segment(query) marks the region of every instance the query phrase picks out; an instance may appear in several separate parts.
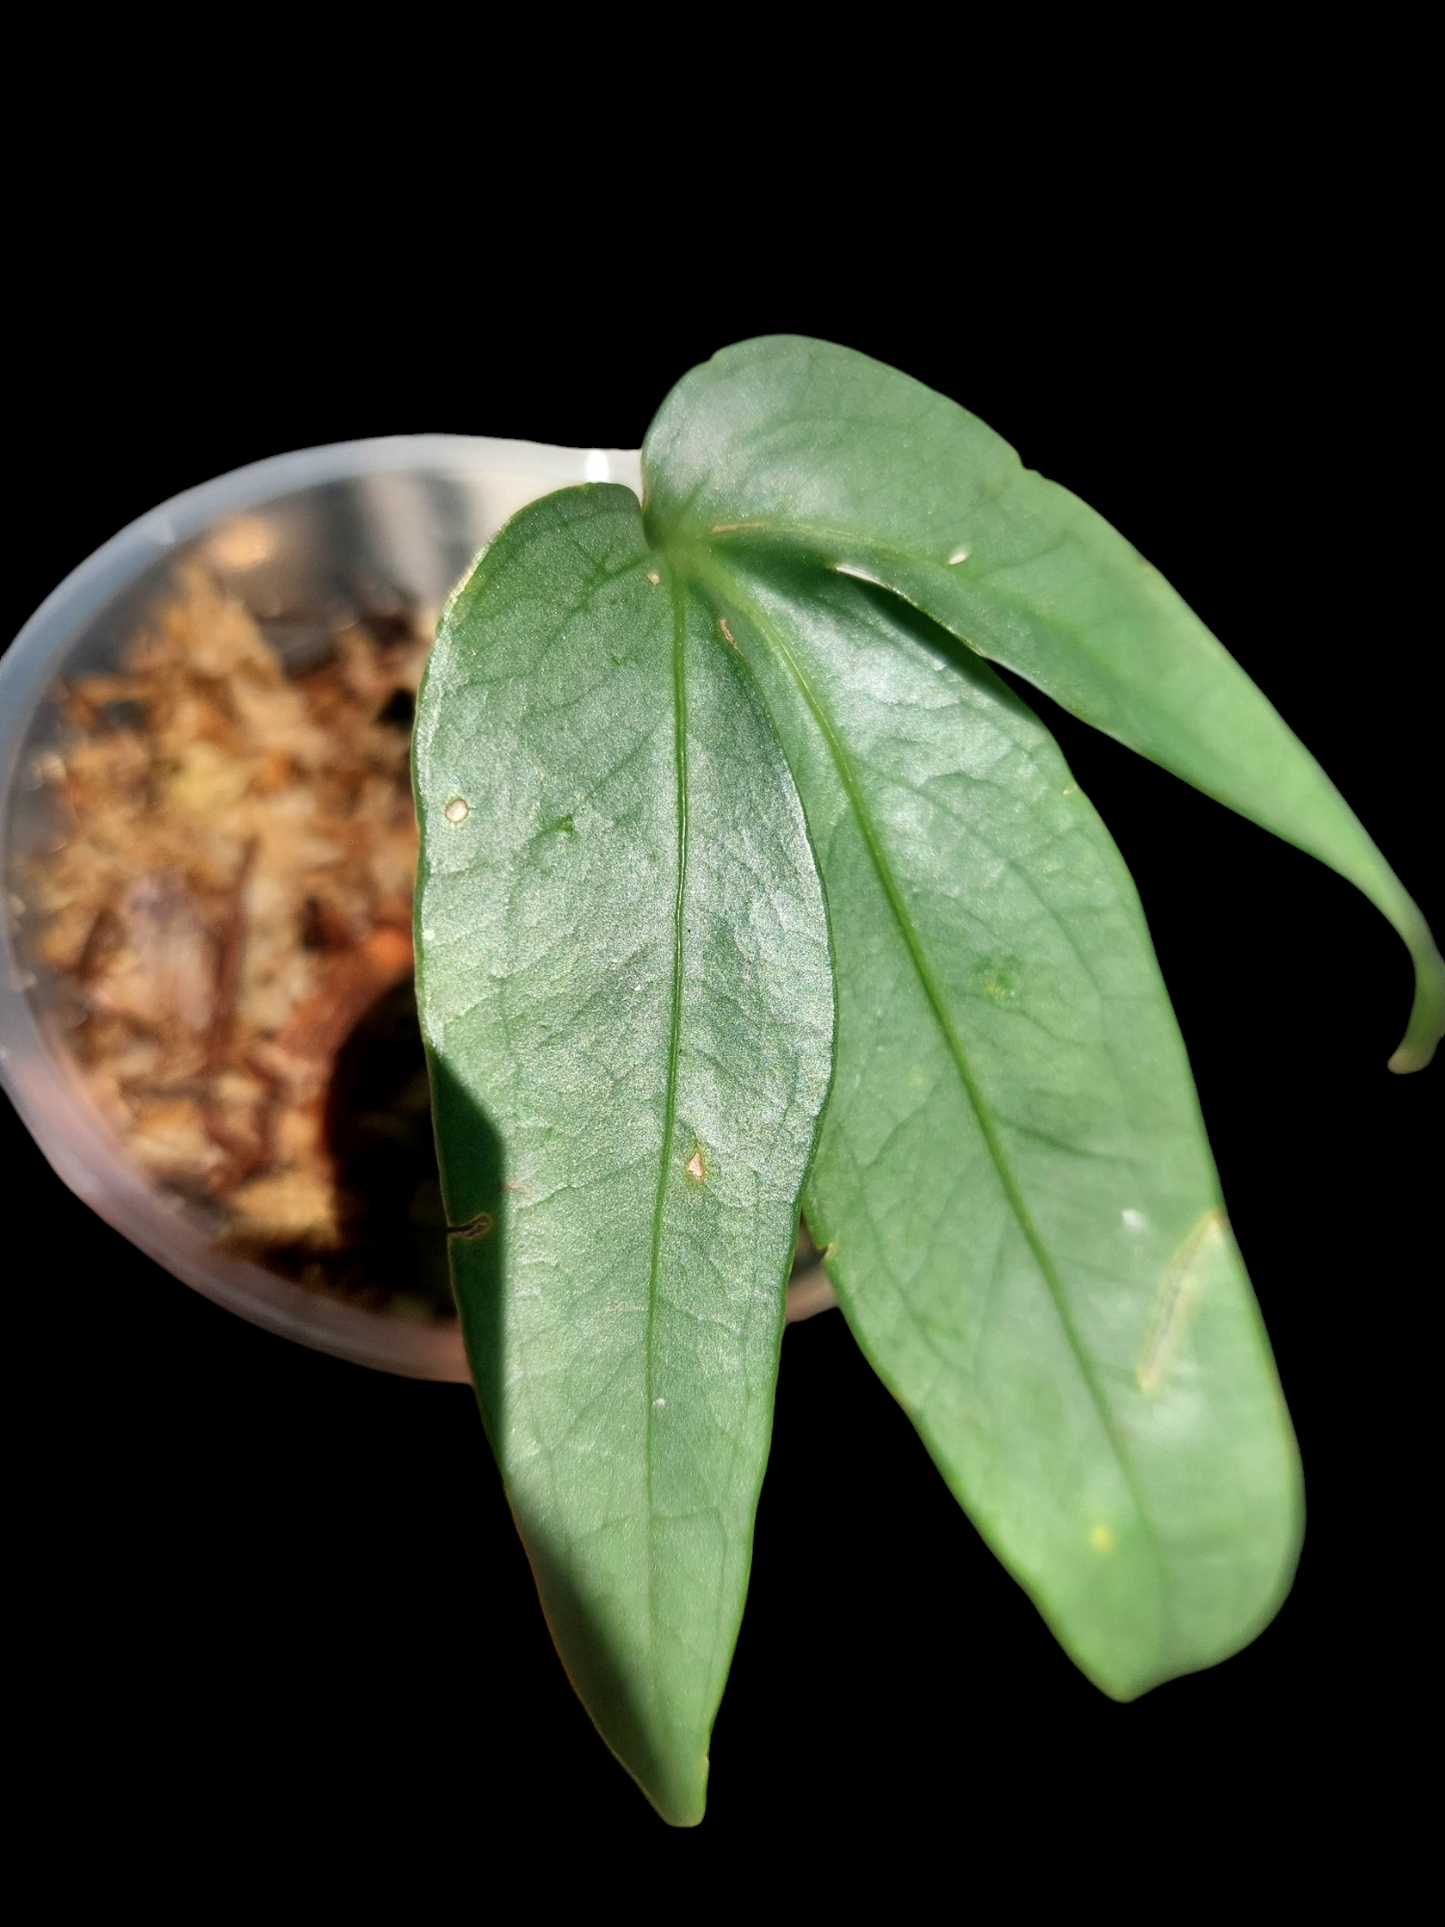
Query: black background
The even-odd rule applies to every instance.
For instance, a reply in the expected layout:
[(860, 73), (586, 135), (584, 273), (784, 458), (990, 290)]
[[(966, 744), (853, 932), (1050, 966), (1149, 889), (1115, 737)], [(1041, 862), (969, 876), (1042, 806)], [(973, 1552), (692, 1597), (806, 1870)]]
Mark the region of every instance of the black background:
[[(154, 1267), (65, 1192), (7, 1112), (3, 1153), (16, 1397), (30, 1412), (11, 1474), (29, 1534), (17, 1588), (33, 1611), (18, 1666), (46, 1709), (27, 1760), (44, 1798), (88, 1815), (124, 1809), (124, 1863), (157, 1874), (184, 1839), (225, 1886), (282, 1843), (322, 1879), (395, 1868), (423, 1895), (525, 1858), (535, 1880), (654, 1871), (674, 1898), (771, 1862), (804, 1882), (906, 1845), (988, 1862), (1004, 1825), (1028, 1829), (1020, 1882), (1077, 1867), (1097, 1894), (1186, 1842), (1191, 1881), (1254, 1857), (1284, 1875), (1305, 1855), (1334, 1856), (1396, 1756), (1390, 1716), (1410, 1718), (1434, 1628), (1420, 1569), (1430, 1537), (1408, 1420), (1429, 1368), (1420, 1322), (1432, 1293), (1441, 1069), (1397, 1079), (1384, 1070), (1410, 1003), (1408, 959), (1382, 918), (1341, 879), (1038, 701), (1135, 872), (1195, 1069), (1234, 1224), (1263, 1305), (1307, 1464), (1310, 1532), (1296, 1587), (1275, 1623), (1238, 1658), (1121, 1708), (1079, 1677), (956, 1508), (907, 1423), (869, 1374), (837, 1313), (788, 1332), (746, 1618), (714, 1740), (709, 1818), (687, 1836), (664, 1830), (593, 1734), (553, 1655), (467, 1390), (395, 1380), (289, 1346), (216, 1309)], [(10, 446), (21, 530), (4, 575), (10, 634), (55, 582), (122, 524), (183, 487), (281, 450), (378, 433), (441, 430), (634, 447), (672, 380), (726, 342), (777, 329), (817, 334), (877, 355), (962, 401), (1119, 525), (1211, 624), (1331, 772), (1439, 930), (1438, 745), (1410, 511), (1395, 477), (1416, 436), (1419, 289), (1409, 257), (1323, 149), (1305, 166), (1284, 142), (1226, 181), (1184, 169), (1158, 190), (1142, 160), (988, 223), (962, 186), (914, 208), (904, 231), (803, 172), (772, 222), (637, 215), (613, 158), (511, 200), (457, 190), (423, 235), (400, 218), (427, 178), (413, 159), (407, 193), (374, 203), (341, 154), (277, 212), (243, 172), (222, 174), (187, 213), (104, 218), (101, 253), (82, 267), (63, 230), (37, 241), (13, 375), (27, 414)]]

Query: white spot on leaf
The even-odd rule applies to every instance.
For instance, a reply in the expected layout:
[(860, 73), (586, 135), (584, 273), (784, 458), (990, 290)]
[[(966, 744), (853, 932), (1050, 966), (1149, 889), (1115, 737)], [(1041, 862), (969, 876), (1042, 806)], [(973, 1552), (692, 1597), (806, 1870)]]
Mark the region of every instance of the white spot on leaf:
[(470, 813), (470, 805), (463, 799), (457, 796), (447, 803), (443, 813), (447, 821), (455, 826), (466, 820)]
[(952, 566), (960, 564), (968, 558), (970, 551), (967, 546), (961, 545), (953, 550), (947, 558), (948, 564)]

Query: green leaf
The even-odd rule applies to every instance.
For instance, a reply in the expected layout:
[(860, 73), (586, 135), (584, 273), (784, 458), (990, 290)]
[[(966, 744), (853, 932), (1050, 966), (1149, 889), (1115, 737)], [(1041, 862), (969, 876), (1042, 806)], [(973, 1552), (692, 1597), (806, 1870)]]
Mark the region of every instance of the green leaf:
[(971, 1515), (1089, 1677), (1120, 1699), (1232, 1653), (1264, 1625), (1290, 1583), (1303, 1517), (1297, 1453), (1258, 1312), (1228, 1227), (1185, 1056), (1128, 872), (1043, 727), (981, 659), (992, 656), (1092, 722), (1351, 877), (1398, 927), (1415, 954), (1418, 995), (1396, 1069), (1426, 1063), (1445, 1022), (1445, 969), (1418, 912), (1330, 782), (1216, 640), (1116, 532), (958, 407), (864, 356), (780, 337), (728, 350), (678, 384), (647, 436), (645, 516), (623, 490), (574, 490), (522, 512), (483, 557), (447, 612), (419, 708), (415, 769), (423, 831), (418, 969), (459, 1301), (482, 1409), (564, 1662), (608, 1741), (671, 1821), (701, 1817), (707, 1742), (741, 1613), (799, 1190), (851, 1326)]
[(976, 650), (1022, 675), (1070, 710), (1276, 834), (1315, 855), (1357, 885), (1392, 922), (1412, 951), (1417, 985), (1409, 1026), (1390, 1068), (1406, 1072), (1427, 1064), (1445, 1027), (1445, 967), (1422, 916), (1336, 789), (1255, 686), (1162, 577), (1105, 521), (1068, 491), (1023, 468), (1013, 449), (967, 411), (893, 369), (847, 349), (784, 335), (729, 348), (679, 382), (652, 425), (643, 451), (653, 538), (680, 548), (756, 550), (770, 543), (888, 586)]
[(418, 904), (420, 1006), (431, 1060), (453, 1276), (483, 1415), (562, 1659), (604, 1737), (668, 1821), (693, 1825), (703, 1814), (708, 1740), (741, 1617), (756, 1500), (765, 1466), (796, 1206), (830, 1076), (834, 996), (824, 908), (796, 790), (747, 669), (685, 579), (646, 548), (637, 501), (623, 488), (569, 490), (524, 510), (485, 553), (445, 614), (419, 705), (414, 767), (423, 839)]
[(1119, 1699), (1222, 1658), (1252, 1638), (1279, 1605), (1297, 1558), (1301, 1511), (1296, 1448), (1257, 1310), (1226, 1220), (1186, 1061), (1130, 876), (1044, 728), (985, 666), (904, 604), (858, 583), (794, 567), (745, 566), (736, 549), (700, 567), (763, 688), (803, 798), (833, 921), (839, 1006), (837, 1073), (805, 1205), (846, 1313), (867, 1355), (911, 1415), (961, 1502), (1084, 1671)]

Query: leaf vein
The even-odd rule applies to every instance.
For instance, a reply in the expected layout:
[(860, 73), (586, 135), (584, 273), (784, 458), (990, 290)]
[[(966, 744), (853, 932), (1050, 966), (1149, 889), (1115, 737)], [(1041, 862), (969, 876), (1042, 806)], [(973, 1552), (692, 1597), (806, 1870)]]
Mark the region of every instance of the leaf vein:
[(1111, 1409), (1073, 1318), (1061, 1276), (1031, 1214), (932, 971), (877, 832), (851, 760), (828, 711), (778, 629), (732, 577), (709, 561), (706, 572), (742, 607), (774, 651), (799, 690), (825, 742), (887, 902), (972, 1109), (1007, 1202), (1041, 1274), (1070, 1349), (1158, 1562), (1163, 1565), (1162, 1555), (1129, 1458), (1117, 1434)]

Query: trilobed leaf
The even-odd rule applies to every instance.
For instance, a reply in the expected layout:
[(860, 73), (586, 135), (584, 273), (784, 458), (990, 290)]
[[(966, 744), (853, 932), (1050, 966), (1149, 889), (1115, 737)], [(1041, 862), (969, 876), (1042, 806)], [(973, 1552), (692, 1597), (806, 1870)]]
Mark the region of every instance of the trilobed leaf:
[(669, 1820), (701, 1815), (707, 1739), (741, 1611), (752, 1517), (765, 1459), (787, 1263), (800, 1196), (858, 1341), (910, 1414), (960, 1501), (1082, 1667), (1120, 1699), (1236, 1651), (1270, 1617), (1290, 1580), (1302, 1517), (1297, 1456), (1266, 1341), (1219, 1191), (1185, 1057), (1128, 872), (1043, 727), (982, 659), (994, 658), (1090, 721), (1343, 872), (1393, 919), (1417, 961), (1417, 996), (1396, 1068), (1427, 1062), (1445, 1021), (1445, 969), (1417, 911), (1334, 787), (1223, 648), (1123, 538), (954, 403), (850, 351), (783, 336), (730, 349), (677, 385), (647, 436), (645, 513), (620, 489), (576, 489), (522, 513), (482, 558), (445, 617), (419, 712), (416, 771), (423, 830), (419, 971), (460, 1306), (484, 1414), (564, 1661), (605, 1736)]

